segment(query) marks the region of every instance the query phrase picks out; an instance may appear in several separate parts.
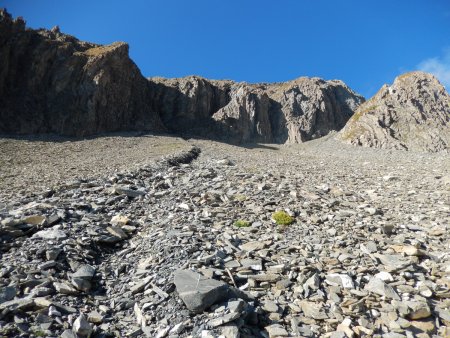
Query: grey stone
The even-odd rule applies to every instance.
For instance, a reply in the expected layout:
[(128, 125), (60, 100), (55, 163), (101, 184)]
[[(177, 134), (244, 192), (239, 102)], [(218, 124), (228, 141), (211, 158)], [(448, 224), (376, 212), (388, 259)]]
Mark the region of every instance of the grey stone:
[(73, 325), (73, 331), (77, 336), (86, 337), (90, 337), (90, 336), (92, 332), (92, 328), (91, 326), (83, 314), (80, 314), (74, 322)]
[(213, 319), (208, 322), (208, 325), (212, 327), (217, 327), (231, 322), (237, 319), (242, 315), (239, 313), (234, 312), (234, 313), (225, 314), (225, 315)]
[(212, 279), (209, 279), (191, 270), (177, 270), (174, 274), (174, 282), (178, 293), (188, 309), (193, 312), (198, 313), (202, 312), (213, 304), (223, 301), (232, 297), (233, 293), (228, 285), (223, 282)]
[(266, 244), (264, 242), (260, 241), (252, 241), (243, 244), (240, 246), (241, 250), (247, 251), (250, 252), (261, 250), (265, 248), (266, 246)]
[(44, 230), (41, 230), (35, 233), (33, 236), (34, 237), (45, 239), (56, 240), (61, 240), (67, 238), (67, 234), (64, 231), (56, 229), (48, 229)]
[(177, 335), (181, 333), (185, 330), (186, 326), (184, 323), (178, 323), (171, 328), (169, 332), (170, 335)]
[(263, 309), (264, 310), (268, 312), (277, 312), (279, 311), (279, 307), (275, 302), (268, 300), (266, 302), (265, 300), (262, 307)]
[(246, 306), (246, 302), (241, 299), (237, 299), (239, 300), (231, 300), (226, 303), (226, 309), (231, 313), (235, 312), (239, 313), (244, 310), (245, 306)]
[(273, 325), (266, 326), (265, 329), (269, 335), (269, 338), (281, 337), (285, 337), (289, 336), (289, 334), (286, 329), (282, 326), (278, 324), (271, 324)]
[(415, 320), (427, 318), (431, 316), (431, 312), (430, 308), (426, 302), (420, 301), (407, 301), (406, 304), (410, 309), (408, 316), (409, 319)]
[(90, 311), (92, 312), (88, 313), (88, 317), (87, 320), (92, 323), (97, 324), (101, 324), (103, 322), (103, 318), (104, 318), (99, 312), (95, 311)]
[(373, 256), (379, 259), (384, 266), (385, 268), (388, 272), (392, 272), (407, 268), (408, 267), (412, 264), (412, 262), (410, 258), (404, 257), (400, 255), (382, 254), (375, 253)]
[(326, 282), (330, 284), (331, 285), (339, 286), (348, 289), (354, 289), (355, 287), (353, 280), (351, 277), (345, 274), (330, 274), (326, 276)]
[(379, 295), (384, 296), (388, 298), (396, 300), (400, 300), (400, 298), (394, 289), (389, 285), (385, 283), (381, 279), (373, 277), (369, 281), (365, 286), (365, 290), (372, 292)]
[(34, 306), (34, 300), (30, 298), (18, 298), (20, 299), (15, 299), (1, 303), (0, 306), (0, 311), (7, 309), (10, 311), (26, 309)]
[(14, 286), (7, 286), (5, 287), (1, 287), (0, 290), (0, 303), (4, 303), (4, 302), (12, 300), (16, 295), (17, 293), (17, 288)]
[(72, 295), (78, 294), (79, 293), (77, 289), (76, 289), (72, 286), (64, 282), (53, 282), (53, 285), (55, 289), (58, 293)]
[(60, 248), (53, 248), (46, 251), (46, 256), (47, 260), (52, 261), (56, 260), (59, 255), (63, 250)]
[(226, 325), (221, 327), (221, 334), (226, 338), (240, 338), (239, 328), (235, 325)]
[(122, 194), (132, 198), (135, 198), (146, 195), (144, 191), (130, 189), (125, 187), (116, 186), (113, 191), (117, 194)]
[(323, 305), (320, 303), (311, 302), (306, 300), (302, 300), (300, 303), (301, 308), (306, 317), (312, 318), (317, 320), (321, 320), (326, 319), (328, 318), (327, 314), (322, 310)]
[(117, 237), (123, 240), (128, 238), (128, 235), (123, 231), (121, 227), (117, 226), (109, 226), (108, 228), (107, 226), (107, 231), (111, 233), (112, 235)]
[(90, 265), (84, 264), (79, 267), (76, 272), (72, 274), (72, 277), (75, 278), (79, 278), (87, 280), (91, 280), (95, 274), (95, 268)]
[(71, 278), (71, 281), (73, 285), (77, 289), (81, 291), (87, 292), (92, 288), (92, 284), (89, 280), (82, 278)]
[(77, 338), (77, 336), (72, 330), (68, 329), (67, 329), (61, 334), (61, 338)]

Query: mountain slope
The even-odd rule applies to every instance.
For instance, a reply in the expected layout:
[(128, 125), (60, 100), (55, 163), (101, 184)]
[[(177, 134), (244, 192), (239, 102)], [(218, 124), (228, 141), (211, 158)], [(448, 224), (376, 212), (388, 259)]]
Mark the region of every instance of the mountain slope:
[(397, 77), (391, 86), (385, 85), (380, 89), (376, 95), (359, 107), (355, 114), (337, 137), (345, 142), (360, 146), (393, 149), (399, 149), (430, 152), (448, 151), (450, 144), (450, 95), (433, 75), (422, 72), (410, 72)]

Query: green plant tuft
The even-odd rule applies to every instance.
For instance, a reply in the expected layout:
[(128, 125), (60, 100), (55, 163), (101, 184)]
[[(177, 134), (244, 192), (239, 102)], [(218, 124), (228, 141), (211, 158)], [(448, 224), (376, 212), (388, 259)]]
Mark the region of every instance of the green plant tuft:
[(283, 211), (276, 211), (276, 212), (272, 214), (272, 219), (279, 225), (283, 225), (283, 226), (292, 224), (294, 222), (294, 218), (285, 212)]
[(247, 197), (245, 195), (239, 194), (237, 194), (233, 196), (234, 200), (239, 202), (243, 202), (243, 201), (247, 200)]
[(243, 220), (238, 220), (234, 222), (234, 226), (239, 228), (244, 227), (248, 227), (250, 226), (250, 222)]

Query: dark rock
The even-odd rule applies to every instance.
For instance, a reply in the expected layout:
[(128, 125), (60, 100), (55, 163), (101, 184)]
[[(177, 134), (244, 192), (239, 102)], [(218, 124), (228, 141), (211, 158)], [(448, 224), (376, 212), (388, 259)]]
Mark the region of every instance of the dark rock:
[(0, 290), (0, 303), (3, 303), (12, 300), (16, 296), (17, 292), (17, 288), (14, 286), (8, 286), (4, 287), (1, 287)]
[(24, 20), (14, 19), (5, 10), (0, 11), (0, 53), (2, 57), (0, 63), (0, 132), (19, 134), (42, 133), (54, 133), (65, 135), (84, 136), (102, 132), (124, 130), (141, 130), (164, 131), (160, 118), (151, 110), (148, 81), (140, 74), (139, 68), (129, 59), (127, 43), (118, 42), (105, 46), (80, 41), (71, 36), (54, 31), (25, 29)]

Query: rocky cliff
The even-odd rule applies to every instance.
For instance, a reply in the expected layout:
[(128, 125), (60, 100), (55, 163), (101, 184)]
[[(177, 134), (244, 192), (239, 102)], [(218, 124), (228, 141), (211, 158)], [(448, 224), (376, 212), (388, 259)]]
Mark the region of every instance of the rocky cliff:
[(272, 84), (265, 86), (265, 90), (272, 102), (271, 111), (271, 118), (274, 142), (283, 143), (299, 143), (324, 136), (331, 131), (337, 131), (344, 127), (345, 124), (359, 105), (364, 102), (364, 98), (354, 92), (341, 81), (337, 80), (325, 81), (319, 78), (311, 78), (303, 77), (292, 81), (284, 83)]
[(359, 107), (355, 114), (340, 133), (338, 138), (351, 144), (369, 147), (399, 149), (431, 152), (448, 151), (450, 144), (450, 96), (436, 78), (430, 74), (419, 72), (410, 72), (397, 77), (391, 86), (385, 85), (380, 89), (376, 95)]
[(301, 78), (286, 83), (266, 84), (253, 84), (208, 80), (195, 76), (179, 79), (143, 78), (138, 69), (128, 56), (128, 45), (120, 42), (105, 46), (80, 41), (73, 37), (62, 33), (56, 28), (49, 30), (38, 30), (26, 29), (23, 19), (14, 19), (3, 9), (0, 14), (0, 133), (16, 134), (53, 133), (64, 135), (85, 136), (108, 131), (131, 130), (169, 131), (186, 135), (213, 138), (235, 143), (254, 142), (296, 143), (313, 139), (342, 128), (353, 112), (364, 99), (352, 91), (342, 81), (326, 81), (316, 78)]
[(217, 138), (236, 143), (249, 142), (299, 143), (323, 136), (334, 130), (340, 130), (352, 115), (354, 110), (364, 101), (363, 97), (355, 93), (341, 81), (325, 81), (321, 79), (303, 77), (289, 82), (269, 84), (258, 84), (238, 83), (231, 81), (215, 81), (193, 76), (179, 79), (150, 78), (153, 110), (158, 112), (168, 129), (174, 132), (200, 136)]
[(145, 130), (162, 131), (164, 128), (157, 114), (152, 112), (150, 104), (148, 83), (128, 56), (128, 44), (120, 42), (105, 46), (82, 42), (71, 36), (60, 33), (57, 27), (50, 31), (26, 29), (24, 21), (20, 18), (13, 20), (5, 10), (0, 10), (0, 133), (26, 134), (35, 133), (54, 133), (64, 135), (84, 136), (107, 131), (126, 130)]

